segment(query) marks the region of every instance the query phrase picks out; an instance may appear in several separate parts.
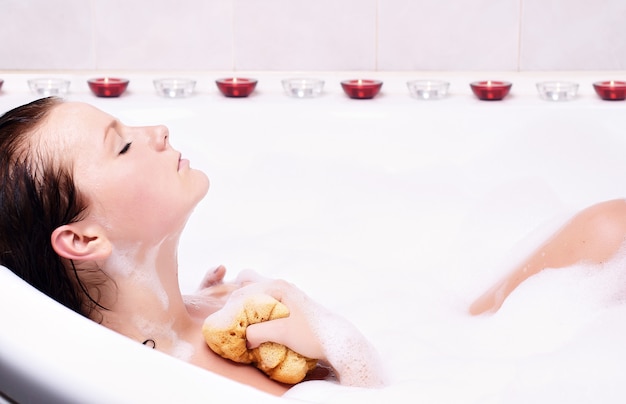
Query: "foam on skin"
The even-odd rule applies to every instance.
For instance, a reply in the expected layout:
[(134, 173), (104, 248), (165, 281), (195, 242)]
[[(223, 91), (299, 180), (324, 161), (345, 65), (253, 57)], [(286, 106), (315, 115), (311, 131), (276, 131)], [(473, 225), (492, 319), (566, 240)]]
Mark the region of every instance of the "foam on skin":
[(153, 292), (164, 310), (169, 307), (169, 299), (158, 274), (156, 270), (156, 259), (161, 242), (159, 245), (146, 249), (141, 260), (140, 255), (141, 247), (137, 247), (124, 249), (117, 249), (113, 251), (109, 258), (111, 265), (119, 271), (119, 273), (130, 281)]
[(331, 312), (309, 300), (305, 310), (307, 316), (310, 320), (311, 328), (321, 343), (326, 359), (332, 366), (338, 375), (339, 381), (344, 385), (360, 387), (381, 387), (387, 384), (381, 360), (376, 350), (361, 334), (357, 328), (345, 319), (338, 315)]
[(175, 320), (173, 319), (166, 324), (155, 326), (155, 324), (143, 317), (139, 316), (134, 316), (132, 320), (133, 324), (141, 331), (155, 341), (170, 341), (171, 347), (169, 354), (184, 361), (190, 361), (195, 352), (192, 344), (187, 341), (180, 338), (177, 332), (175, 332), (173, 327)]
[[(328, 363), (334, 370), (342, 385), (361, 387), (381, 387), (387, 384), (386, 376), (382, 362), (376, 350), (363, 336), (356, 327), (342, 317), (331, 312), (311, 299), (304, 293), (282, 281), (266, 281), (261, 277), (257, 275), (244, 274), (243, 277), (258, 282), (237, 290), (231, 295), (231, 299), (237, 299), (243, 294), (268, 293), (287, 306), (290, 312), (300, 311), (300, 315), (307, 319), (306, 324), (321, 345), (323, 357), (317, 358)], [(298, 352), (311, 357), (306, 352)], [(299, 350), (289, 347), (297, 352)]]
[[(123, 248), (117, 247), (108, 258), (108, 268), (115, 268), (117, 275), (124, 278), (123, 284), (130, 287), (137, 293), (146, 293), (148, 305), (154, 305), (147, 310), (162, 310), (166, 312), (169, 308), (169, 297), (157, 269), (158, 255), (164, 240), (154, 246), (147, 248), (140, 245)], [(140, 334), (139, 338), (152, 339), (156, 341), (158, 348), (166, 351), (171, 355), (185, 361), (190, 361), (195, 353), (193, 344), (179, 336), (174, 327), (176, 320), (173, 316), (163, 323), (151, 321), (148, 316), (143, 316), (140, 311), (130, 319), (130, 325)]]

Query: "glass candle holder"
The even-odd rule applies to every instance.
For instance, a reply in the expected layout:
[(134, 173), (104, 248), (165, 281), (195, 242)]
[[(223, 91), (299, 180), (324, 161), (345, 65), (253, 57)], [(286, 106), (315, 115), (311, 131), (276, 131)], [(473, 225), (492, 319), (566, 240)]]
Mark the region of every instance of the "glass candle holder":
[(94, 78), (88, 80), (88, 85), (90, 89), (96, 96), (101, 97), (119, 97), (123, 93), (124, 93), (128, 86), (129, 80), (121, 78), (113, 78), (106, 77), (102, 78)]
[(504, 81), (478, 81), (470, 83), (470, 86), (475, 96), (481, 100), (490, 101), (496, 101), (501, 100), (508, 95), (512, 86), (512, 83)]
[(323, 80), (308, 78), (290, 78), (282, 80), (282, 85), (285, 92), (288, 95), (295, 98), (311, 98), (319, 96), (322, 92), (324, 84)]
[(67, 94), (70, 85), (70, 81), (68, 80), (56, 78), (41, 78), (37, 79), (32, 79), (28, 80), (29, 87), (32, 93), (36, 95), (45, 97), (52, 96), (62, 96)]
[(168, 98), (183, 98), (191, 96), (194, 93), (196, 81), (192, 79), (182, 78), (162, 78), (153, 80), (154, 87), (158, 95)]
[(626, 81), (612, 81), (601, 81), (593, 83), (593, 87), (599, 97), (604, 100), (611, 101), (626, 100)]
[(550, 81), (545, 82), (540, 82), (535, 85), (541, 98), (548, 101), (568, 101), (575, 98), (579, 87), (579, 83), (570, 82)]
[(412, 96), (418, 99), (425, 100), (434, 100), (443, 98), (447, 96), (448, 90), (450, 83), (446, 81), (434, 80), (413, 80), (407, 82), (407, 86)]
[(235, 77), (233, 78), (224, 78), (216, 80), (216, 84), (218, 88), (223, 95), (227, 97), (248, 97), (254, 90), (257, 84), (257, 80), (248, 78), (239, 78)]
[(357, 79), (355, 80), (346, 80), (341, 82), (341, 85), (344, 91), (350, 98), (357, 99), (370, 99), (375, 97), (379, 93), (383, 83), (382, 81), (376, 80)]

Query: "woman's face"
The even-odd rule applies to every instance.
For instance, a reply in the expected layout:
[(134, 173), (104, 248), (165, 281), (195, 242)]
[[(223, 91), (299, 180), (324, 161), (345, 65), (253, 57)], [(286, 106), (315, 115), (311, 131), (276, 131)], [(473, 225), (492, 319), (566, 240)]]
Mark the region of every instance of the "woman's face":
[(88, 198), (89, 207), (85, 218), (104, 229), (110, 239), (130, 242), (157, 241), (180, 232), (195, 206), (208, 191), (209, 181), (204, 173), (190, 168), (188, 160), (181, 159), (181, 154), (170, 146), (168, 129), (164, 126), (134, 127), (125, 126), (113, 117), (88, 104), (67, 102), (54, 107), (40, 131), (39, 141), (42, 148), (52, 156), (61, 156), (62, 161), (72, 163), (74, 179), (79, 191)]

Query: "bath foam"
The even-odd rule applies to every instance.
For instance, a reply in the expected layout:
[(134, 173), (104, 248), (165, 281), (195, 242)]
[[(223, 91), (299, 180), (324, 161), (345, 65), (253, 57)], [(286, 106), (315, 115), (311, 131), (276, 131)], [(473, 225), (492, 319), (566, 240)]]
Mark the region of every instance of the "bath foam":
[[(155, 304), (159, 305), (163, 310), (167, 310), (169, 306), (169, 298), (157, 271), (157, 256), (163, 243), (170, 239), (165, 238), (148, 249), (141, 245), (117, 247), (109, 257), (109, 265), (119, 270), (119, 274), (141, 290), (149, 291), (155, 298)], [(168, 350), (170, 355), (187, 362), (194, 356), (195, 350), (192, 343), (180, 338), (173, 328), (176, 319), (171, 320), (159, 327), (141, 316), (134, 316), (131, 320), (133, 324), (144, 336), (148, 336), (157, 341), (168, 341), (172, 345)]]
[(175, 357), (180, 359), (186, 362), (190, 362), (192, 358), (195, 353), (195, 349), (194, 349), (192, 344), (186, 341), (179, 340), (171, 354)]
[(140, 247), (119, 248), (113, 251), (108, 259), (111, 265), (120, 270), (120, 274), (128, 279), (138, 283), (150, 290), (154, 292), (164, 310), (169, 307), (169, 299), (164, 289), (161, 281), (156, 271), (156, 258), (160, 247), (163, 241), (151, 248), (147, 249), (142, 260), (138, 259)]
[(597, 317), (626, 303), (626, 252), (623, 248), (610, 260), (601, 264), (581, 263), (563, 268), (552, 268), (546, 269), (524, 281), (506, 300), (498, 312), (494, 314), (465, 320), (463, 329), (465, 341), (450, 339), (446, 352), (455, 351), (460, 355), (464, 351), (496, 359), (518, 359), (538, 355), (551, 355), (572, 341), (579, 339), (581, 334)]
[(570, 310), (575, 309), (576, 312), (593, 312), (626, 302), (626, 248), (622, 247), (610, 260), (602, 263), (591, 263), (583, 262), (564, 268), (549, 268), (531, 277), (519, 286), (509, 297), (503, 306), (507, 310), (528, 310), (537, 308), (540, 310), (542, 304), (552, 308), (559, 304)]
[(326, 359), (332, 366), (336, 372), (341, 384), (356, 387), (382, 387), (387, 385), (386, 374), (381, 358), (375, 348), (363, 337), (355, 326), (338, 315), (331, 312), (318, 305), (307, 305), (308, 310), (306, 314), (310, 320), (313, 331), (321, 342)]
[(171, 345), (169, 354), (177, 358), (187, 362), (190, 361), (195, 352), (193, 345), (189, 342), (180, 338), (173, 328), (175, 320), (173, 319), (166, 324), (160, 327), (156, 327), (155, 324), (140, 316), (135, 316), (132, 320), (133, 324), (145, 335), (149, 335), (154, 341), (170, 341)]
[[(142, 266), (144, 270), (141, 274), (145, 276), (148, 281), (148, 286), (151, 286), (161, 301), (163, 309), (167, 309), (169, 306), (169, 299), (156, 270), (157, 255), (162, 243), (166, 240), (160, 241), (160, 243), (146, 251), (144, 262)], [(134, 272), (139, 275), (141, 272)]]
[(119, 273), (123, 276), (127, 278), (131, 276), (134, 267), (133, 260), (133, 255), (129, 249), (123, 249), (114, 248), (107, 260), (110, 265), (118, 269)]
[(214, 352), (223, 357), (239, 363), (253, 364), (271, 378), (280, 382), (290, 384), (296, 384), (303, 380), (309, 371), (313, 370), (317, 365), (317, 360), (305, 357), (281, 344), (270, 342), (266, 342), (253, 349), (247, 349), (246, 332), (248, 325), (270, 320), (288, 317), (290, 312), (287, 307), (269, 295), (260, 294), (252, 296), (242, 296), (230, 299), (222, 309), (207, 317), (202, 328), (203, 335), (208, 345)]

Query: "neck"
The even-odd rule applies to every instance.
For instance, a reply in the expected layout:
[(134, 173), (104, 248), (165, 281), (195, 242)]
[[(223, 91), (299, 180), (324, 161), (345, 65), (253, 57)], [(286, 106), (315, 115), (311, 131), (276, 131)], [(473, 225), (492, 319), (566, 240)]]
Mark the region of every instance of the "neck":
[(152, 245), (143, 245), (114, 249), (111, 255), (104, 264), (104, 270), (110, 277), (112, 287), (106, 289), (102, 301), (107, 310), (102, 310), (103, 325), (140, 342), (150, 339), (154, 341), (158, 349), (180, 357), (192, 354), (186, 351), (189, 344), (183, 339), (193, 325), (193, 321), (186, 309), (179, 287), (177, 255), (178, 238), (163, 241)]

